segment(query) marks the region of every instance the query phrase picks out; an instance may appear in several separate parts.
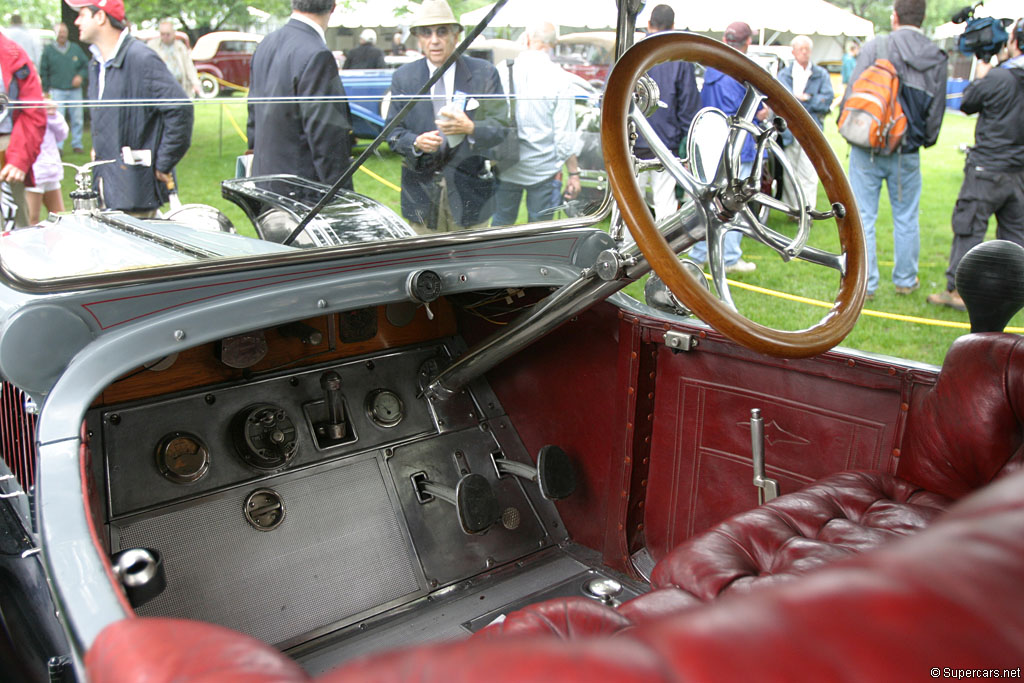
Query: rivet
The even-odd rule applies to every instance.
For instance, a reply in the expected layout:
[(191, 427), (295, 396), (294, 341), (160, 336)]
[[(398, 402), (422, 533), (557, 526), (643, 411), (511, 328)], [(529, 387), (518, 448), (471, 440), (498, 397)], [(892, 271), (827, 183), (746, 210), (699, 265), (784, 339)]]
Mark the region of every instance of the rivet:
[(892, 453), (893, 457), (898, 458), (902, 455), (900, 449), (896, 448), (897, 449), (893, 449)]
[(319, 299), (316, 304), (317, 307), (321, 309), (325, 309), (327, 306), (327, 301), (324, 299)]
[(176, 341), (183, 341), (186, 337), (186, 333), (182, 330), (174, 330), (173, 336)]

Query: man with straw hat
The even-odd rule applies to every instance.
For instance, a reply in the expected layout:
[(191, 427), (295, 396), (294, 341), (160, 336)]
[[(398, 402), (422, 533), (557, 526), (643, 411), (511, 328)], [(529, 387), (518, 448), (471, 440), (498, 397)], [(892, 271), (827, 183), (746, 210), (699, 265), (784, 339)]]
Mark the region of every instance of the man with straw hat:
[[(509, 133), (504, 117), (502, 99), (485, 96), (502, 93), (498, 71), (486, 60), (460, 56), (434, 85), (429, 95), (420, 99), (389, 136), (390, 148), (403, 156), (401, 210), (414, 229), (423, 234), (485, 227), (494, 211), (495, 179), (485, 155)], [(425, 0), (410, 25), (424, 58), (401, 67), (395, 72), (392, 83), (393, 97), (388, 115), (389, 123), (455, 50), (462, 30), (446, 0)]]

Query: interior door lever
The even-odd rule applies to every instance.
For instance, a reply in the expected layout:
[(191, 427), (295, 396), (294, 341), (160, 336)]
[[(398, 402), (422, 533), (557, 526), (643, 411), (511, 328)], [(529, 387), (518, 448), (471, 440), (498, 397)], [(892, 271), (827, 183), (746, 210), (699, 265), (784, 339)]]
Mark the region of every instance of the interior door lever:
[(751, 436), (753, 471), (753, 484), (758, 490), (758, 505), (762, 504), (771, 500), (779, 495), (778, 485), (777, 481), (766, 477), (765, 468), (764, 433), (764, 425), (760, 410), (755, 408), (751, 410), (750, 426)]

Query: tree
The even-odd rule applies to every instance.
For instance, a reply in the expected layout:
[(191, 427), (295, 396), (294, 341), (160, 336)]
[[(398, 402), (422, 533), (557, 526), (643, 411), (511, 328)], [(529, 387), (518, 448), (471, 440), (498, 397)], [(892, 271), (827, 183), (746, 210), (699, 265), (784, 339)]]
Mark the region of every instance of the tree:
[[(833, 0), (833, 4), (847, 9), (858, 16), (870, 20), (874, 24), (876, 32), (887, 32), (891, 29), (890, 18), (892, 7), (890, 3), (879, 3), (874, 0)], [(954, 13), (969, 2), (965, 0), (927, 0), (927, 9), (923, 27), (926, 31), (949, 21)]]
[[(129, 0), (130, 4), (127, 9), (128, 18), (135, 24), (167, 18), (176, 19), (193, 42), (200, 36), (211, 31), (244, 28), (252, 23), (252, 18), (247, 9), (252, 0)], [(264, 0), (260, 5), (260, 9), (276, 16), (285, 17), (290, 13), (290, 0)]]

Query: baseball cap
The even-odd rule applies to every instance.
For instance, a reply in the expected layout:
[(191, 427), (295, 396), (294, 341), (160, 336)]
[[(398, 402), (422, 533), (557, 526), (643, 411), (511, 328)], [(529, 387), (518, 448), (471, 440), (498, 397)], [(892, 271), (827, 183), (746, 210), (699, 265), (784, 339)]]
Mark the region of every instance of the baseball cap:
[(79, 9), (92, 6), (104, 11), (108, 16), (121, 22), (125, 22), (125, 10), (123, 0), (64, 0), (72, 8)]
[(751, 37), (753, 33), (751, 27), (745, 22), (739, 20), (728, 25), (723, 36), (725, 42), (732, 44), (741, 44)]

